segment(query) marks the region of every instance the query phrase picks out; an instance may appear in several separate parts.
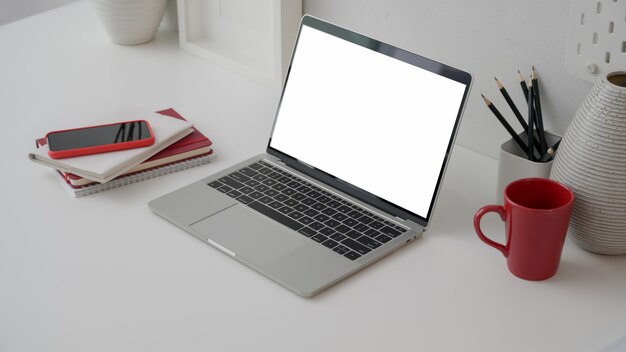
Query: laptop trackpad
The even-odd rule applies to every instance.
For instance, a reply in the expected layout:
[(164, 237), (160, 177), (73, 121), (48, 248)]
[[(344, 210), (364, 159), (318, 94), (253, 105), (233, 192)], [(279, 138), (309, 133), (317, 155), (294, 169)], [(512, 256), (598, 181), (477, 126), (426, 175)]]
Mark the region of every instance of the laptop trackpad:
[(201, 233), (202, 237), (210, 239), (234, 253), (238, 258), (258, 265), (262, 265), (283, 255), (305, 243), (305, 239), (297, 236), (292, 231), (268, 218), (256, 213), (242, 205), (237, 204), (207, 218), (195, 223), (190, 226), (194, 231)]

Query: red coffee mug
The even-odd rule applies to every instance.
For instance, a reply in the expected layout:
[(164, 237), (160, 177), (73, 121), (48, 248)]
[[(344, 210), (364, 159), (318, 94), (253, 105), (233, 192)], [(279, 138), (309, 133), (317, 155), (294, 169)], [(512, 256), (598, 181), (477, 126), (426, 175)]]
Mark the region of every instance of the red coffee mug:
[[(553, 276), (558, 268), (573, 206), (574, 198), (572, 191), (565, 186), (553, 180), (542, 178), (527, 178), (514, 181), (507, 186), (504, 191), (504, 206), (496, 205), (490, 205), (480, 208), (474, 218), (474, 228), (479, 238), (487, 244), (501, 251), (507, 259), (508, 268), (515, 276), (528, 280), (544, 280)], [(481, 219), (487, 212), (497, 212), (505, 223), (506, 235), (506, 245), (500, 244), (486, 237), (479, 228)]]

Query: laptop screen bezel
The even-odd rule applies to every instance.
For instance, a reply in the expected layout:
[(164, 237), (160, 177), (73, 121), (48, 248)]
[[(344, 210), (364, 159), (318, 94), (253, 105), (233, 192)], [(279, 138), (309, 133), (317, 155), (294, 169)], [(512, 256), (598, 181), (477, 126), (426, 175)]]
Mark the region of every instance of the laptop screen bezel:
[[(267, 153), (276, 157), (290, 167), (304, 174), (320, 181), (374, 207), (382, 210), (401, 219), (410, 220), (425, 228), (428, 227), (449, 159), (451, 150), (455, 140), (472, 81), (471, 75), (466, 72), (410, 52), (324, 21), (306, 14), (302, 19), (298, 36), (295, 42), (293, 53), (296, 53), (302, 27), (307, 26), (321, 31), (374, 51), (437, 74), (465, 85), (465, 89), (446, 151), (426, 217), (417, 214), (362, 189), (303, 162), (292, 156), (271, 146), (272, 138), (277, 121), (280, 114), (280, 109), (289, 80), (289, 75), (294, 56), (292, 53), (291, 61), (286, 76), (267, 147)], [(418, 160), (406, 162), (420, 162)]]

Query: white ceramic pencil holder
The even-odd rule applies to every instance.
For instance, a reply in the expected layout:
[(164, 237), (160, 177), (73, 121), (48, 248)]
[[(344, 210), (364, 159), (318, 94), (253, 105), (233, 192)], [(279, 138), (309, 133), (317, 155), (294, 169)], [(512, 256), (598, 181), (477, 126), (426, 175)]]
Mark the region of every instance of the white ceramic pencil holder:
[[(505, 187), (511, 182), (519, 179), (532, 177), (549, 178), (553, 162), (553, 158), (546, 162), (538, 162), (528, 160), (527, 155), (517, 144), (512, 138), (501, 145), (499, 156), (496, 198), (497, 204), (503, 204), (503, 192)], [(548, 146), (554, 145), (562, 137), (545, 131), (546, 141)], [(527, 133), (525, 132), (518, 134), (523, 141), (527, 141)]]

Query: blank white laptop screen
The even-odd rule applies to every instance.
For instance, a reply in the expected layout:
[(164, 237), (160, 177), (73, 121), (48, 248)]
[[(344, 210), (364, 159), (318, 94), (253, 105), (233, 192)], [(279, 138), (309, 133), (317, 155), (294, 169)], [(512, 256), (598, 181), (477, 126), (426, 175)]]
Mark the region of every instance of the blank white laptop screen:
[(303, 25), (274, 129), (270, 146), (284, 153), (354, 185), (422, 217), (427, 218), (466, 85)]

